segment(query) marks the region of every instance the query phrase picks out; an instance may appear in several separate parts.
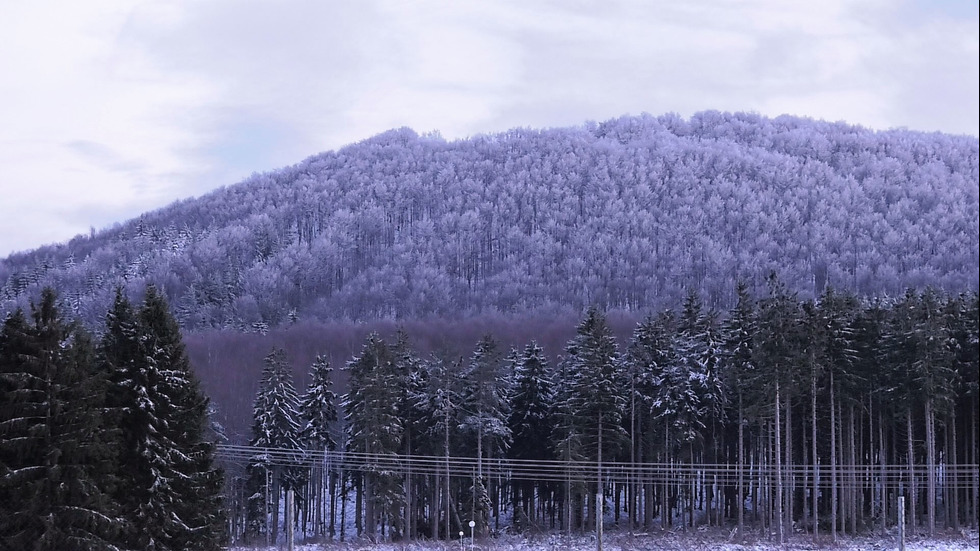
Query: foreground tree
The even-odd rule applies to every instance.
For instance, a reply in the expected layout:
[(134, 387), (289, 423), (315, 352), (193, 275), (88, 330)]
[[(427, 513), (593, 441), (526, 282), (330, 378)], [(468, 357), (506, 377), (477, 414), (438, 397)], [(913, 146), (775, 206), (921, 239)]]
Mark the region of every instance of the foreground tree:
[(121, 508), (112, 498), (114, 451), (110, 446), (113, 427), (101, 424), (107, 380), (95, 367), (93, 348), (87, 336), (78, 328), (64, 322), (58, 310), (54, 291), (45, 289), (37, 306), (32, 305), (30, 321), (18, 310), (8, 317), (0, 331), (0, 541), (5, 549), (42, 550), (68, 549), (89, 550), (117, 549), (124, 522), (119, 513)]
[(216, 549), (222, 544), (225, 534), (221, 500), (223, 473), (214, 466), (214, 445), (206, 439), (208, 424), (208, 401), (191, 369), (178, 326), (162, 296), (150, 285), (140, 310), (136, 314), (120, 292), (107, 319), (106, 337), (101, 346), (103, 359), (115, 384), (109, 390), (109, 402), (114, 406), (120, 432), (117, 496), (126, 513), (129, 526), (125, 539), (128, 546), (141, 549), (168, 550)]

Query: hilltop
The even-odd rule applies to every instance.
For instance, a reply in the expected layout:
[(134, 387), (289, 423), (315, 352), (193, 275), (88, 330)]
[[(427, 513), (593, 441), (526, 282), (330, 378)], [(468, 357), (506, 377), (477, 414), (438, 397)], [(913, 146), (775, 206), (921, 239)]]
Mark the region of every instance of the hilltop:
[(453, 141), (401, 128), (192, 199), (188, 199), (69, 242), (13, 255), (0, 261), (0, 315), (26, 303), (45, 285), (55, 286), (71, 312), (97, 329), (118, 285), (136, 293), (151, 281), (164, 290), (185, 329), (261, 330), (296, 321), (359, 321), (575, 313), (592, 304), (611, 310), (641, 312), (677, 305), (688, 289), (698, 289), (710, 307), (729, 307), (738, 278), (760, 289), (766, 274), (775, 270), (792, 290), (811, 297), (828, 285), (862, 294), (898, 294), (907, 287), (937, 286), (953, 292), (976, 289), (978, 278), (978, 139), (904, 130), (874, 131), (842, 123), (708, 111), (684, 119), (675, 115), (627, 117), (569, 128), (523, 129)]

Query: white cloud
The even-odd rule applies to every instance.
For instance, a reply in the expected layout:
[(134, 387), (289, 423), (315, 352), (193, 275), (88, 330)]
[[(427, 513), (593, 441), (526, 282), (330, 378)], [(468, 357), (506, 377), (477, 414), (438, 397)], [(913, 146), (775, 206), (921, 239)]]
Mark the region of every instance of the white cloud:
[(858, 0), (788, 3), (782, 0), (592, 1), (371, 0), (366, 2), (187, 0), (2, 1), (4, 18), (0, 41), (0, 254), (59, 240), (237, 180), (254, 171), (269, 170), (397, 126), (438, 131), (451, 138), (521, 126), (560, 126), (639, 112), (691, 114), (704, 109), (751, 110), (770, 115), (789, 113), (884, 128), (897, 126), (978, 135), (979, 30), (975, 4), (967, 0), (927, 1)]

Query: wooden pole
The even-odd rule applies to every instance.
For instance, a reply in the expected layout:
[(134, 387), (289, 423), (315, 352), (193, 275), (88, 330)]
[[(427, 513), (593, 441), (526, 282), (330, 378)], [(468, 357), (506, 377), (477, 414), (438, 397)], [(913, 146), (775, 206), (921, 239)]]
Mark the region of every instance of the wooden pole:
[(899, 534), (899, 551), (905, 551), (905, 499), (903, 495), (898, 498), (898, 512)]
[(286, 524), (287, 546), (288, 551), (294, 551), (294, 491), (291, 487), (287, 492), (286, 503), (286, 518), (285, 520)]

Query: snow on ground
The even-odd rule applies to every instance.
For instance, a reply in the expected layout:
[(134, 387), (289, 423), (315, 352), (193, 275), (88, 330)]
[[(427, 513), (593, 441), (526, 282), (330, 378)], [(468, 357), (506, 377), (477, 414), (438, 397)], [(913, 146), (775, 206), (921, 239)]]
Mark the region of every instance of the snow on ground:
[[(879, 551), (899, 549), (897, 534), (879, 537), (841, 538), (835, 545), (827, 535), (814, 545), (809, 536), (791, 537), (783, 547), (776, 541), (761, 539), (755, 534), (743, 544), (733, 543), (728, 533), (699, 531), (694, 533), (656, 533), (631, 536), (627, 534), (611, 533), (604, 537), (604, 551), (736, 551), (757, 550), (766, 551), (789, 550)], [(545, 535), (530, 540), (524, 537), (508, 535), (493, 539), (477, 540), (472, 547), (469, 538), (464, 538), (462, 548), (459, 541), (451, 542), (372, 543), (363, 541), (342, 543), (300, 544), (295, 546), (295, 551), (329, 551), (352, 550), (375, 551), (469, 551), (592, 551), (596, 549), (595, 537), (583, 536), (569, 538)], [(909, 538), (906, 543), (906, 551), (977, 551), (980, 544), (977, 531), (945, 534), (934, 539)], [(277, 547), (234, 547), (231, 551), (277, 551), (287, 549), (284, 543)]]

